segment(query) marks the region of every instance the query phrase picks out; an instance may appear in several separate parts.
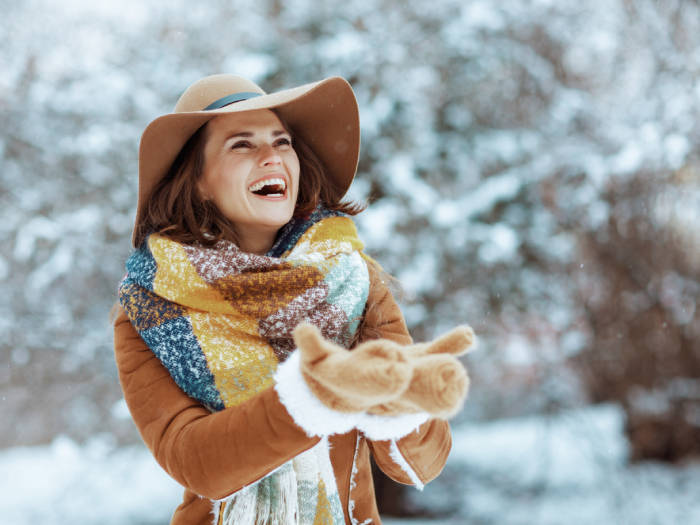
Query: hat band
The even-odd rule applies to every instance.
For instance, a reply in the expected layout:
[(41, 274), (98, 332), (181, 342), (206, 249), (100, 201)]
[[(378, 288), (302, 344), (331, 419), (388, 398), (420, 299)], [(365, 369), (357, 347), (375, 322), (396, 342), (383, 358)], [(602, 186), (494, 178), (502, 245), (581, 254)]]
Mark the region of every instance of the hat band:
[(208, 110), (217, 109), (239, 101), (241, 101), (260, 96), (262, 95), (260, 93), (252, 92), (240, 92), (225, 96), (213, 102), (203, 109), (204, 111)]

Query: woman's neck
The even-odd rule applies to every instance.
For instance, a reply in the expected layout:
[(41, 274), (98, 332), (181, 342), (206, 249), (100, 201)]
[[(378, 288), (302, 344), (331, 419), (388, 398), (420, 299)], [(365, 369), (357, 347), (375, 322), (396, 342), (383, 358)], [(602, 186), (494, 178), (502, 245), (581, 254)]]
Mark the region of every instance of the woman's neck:
[(238, 246), (243, 251), (259, 255), (263, 255), (267, 253), (273, 245), (277, 234), (278, 230), (258, 229), (251, 229), (247, 228), (243, 229), (237, 228), (236, 233), (238, 237)]

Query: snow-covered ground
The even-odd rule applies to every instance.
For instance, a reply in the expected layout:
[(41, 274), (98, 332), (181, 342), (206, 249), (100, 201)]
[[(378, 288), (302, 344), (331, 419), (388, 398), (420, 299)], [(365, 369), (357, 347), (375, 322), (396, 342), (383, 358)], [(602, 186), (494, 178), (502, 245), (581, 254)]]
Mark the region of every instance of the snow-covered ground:
[[(622, 412), (614, 406), (602, 406), (546, 417), (542, 416), (475, 424), (464, 424), (453, 429), (454, 447), (445, 471), (422, 492), (412, 491), (411, 496), (417, 506), (452, 512), (451, 517), (434, 520), (384, 520), (389, 525), (408, 523), (416, 525), (443, 523), (514, 524), (700, 524), (700, 462), (675, 468), (656, 464), (629, 466), (625, 463), (626, 447), (622, 432)], [(107, 437), (96, 437), (81, 446), (66, 438), (58, 438), (49, 446), (12, 448), (0, 452), (0, 521), (3, 525), (102, 524), (165, 524), (180, 498), (181, 489), (162, 472), (143, 447), (115, 448)]]
[[(674, 468), (667, 465), (646, 463), (631, 466), (626, 463), (627, 448), (623, 433), (623, 413), (617, 406), (607, 405), (568, 412), (550, 417), (541, 416), (498, 421), (486, 424), (460, 426), (453, 431), (454, 448), (445, 472), (427, 487), (423, 494), (413, 493), (415, 502), (431, 508), (454, 509), (454, 516), (439, 523), (464, 524), (552, 525), (631, 524), (643, 525), (700, 524), (700, 462)], [(386, 520), (391, 525), (408, 522)]]

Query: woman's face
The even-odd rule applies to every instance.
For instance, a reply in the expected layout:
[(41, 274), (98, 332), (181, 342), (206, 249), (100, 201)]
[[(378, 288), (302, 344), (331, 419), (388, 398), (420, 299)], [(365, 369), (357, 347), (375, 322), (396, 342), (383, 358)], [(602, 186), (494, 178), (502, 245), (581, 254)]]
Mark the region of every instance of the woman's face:
[(293, 215), (298, 193), (300, 164), (292, 143), (291, 135), (283, 126), (277, 116), (268, 109), (217, 116), (207, 123), (203, 174), (198, 187), (203, 198), (212, 201), (222, 213), (233, 223), (242, 245), (261, 236), (274, 236), (280, 227), (287, 223)]

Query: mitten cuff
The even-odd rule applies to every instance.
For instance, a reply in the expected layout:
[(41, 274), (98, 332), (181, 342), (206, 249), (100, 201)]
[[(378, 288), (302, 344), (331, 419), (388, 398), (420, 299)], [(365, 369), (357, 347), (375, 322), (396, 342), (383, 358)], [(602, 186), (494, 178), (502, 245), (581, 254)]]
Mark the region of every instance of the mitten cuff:
[(371, 440), (379, 441), (384, 440), (399, 439), (411, 433), (430, 418), (430, 414), (426, 412), (419, 412), (421, 413), (407, 414), (396, 416), (386, 416), (363, 413), (357, 415), (356, 427), (361, 431)]
[(282, 403), (297, 424), (310, 436), (325, 436), (346, 433), (356, 426), (357, 418), (361, 414), (340, 412), (332, 409), (323, 404), (313, 393), (309, 388), (301, 373), (300, 364), (300, 352), (296, 349), (285, 362), (279, 365), (274, 377), (276, 382), (275, 388)]

